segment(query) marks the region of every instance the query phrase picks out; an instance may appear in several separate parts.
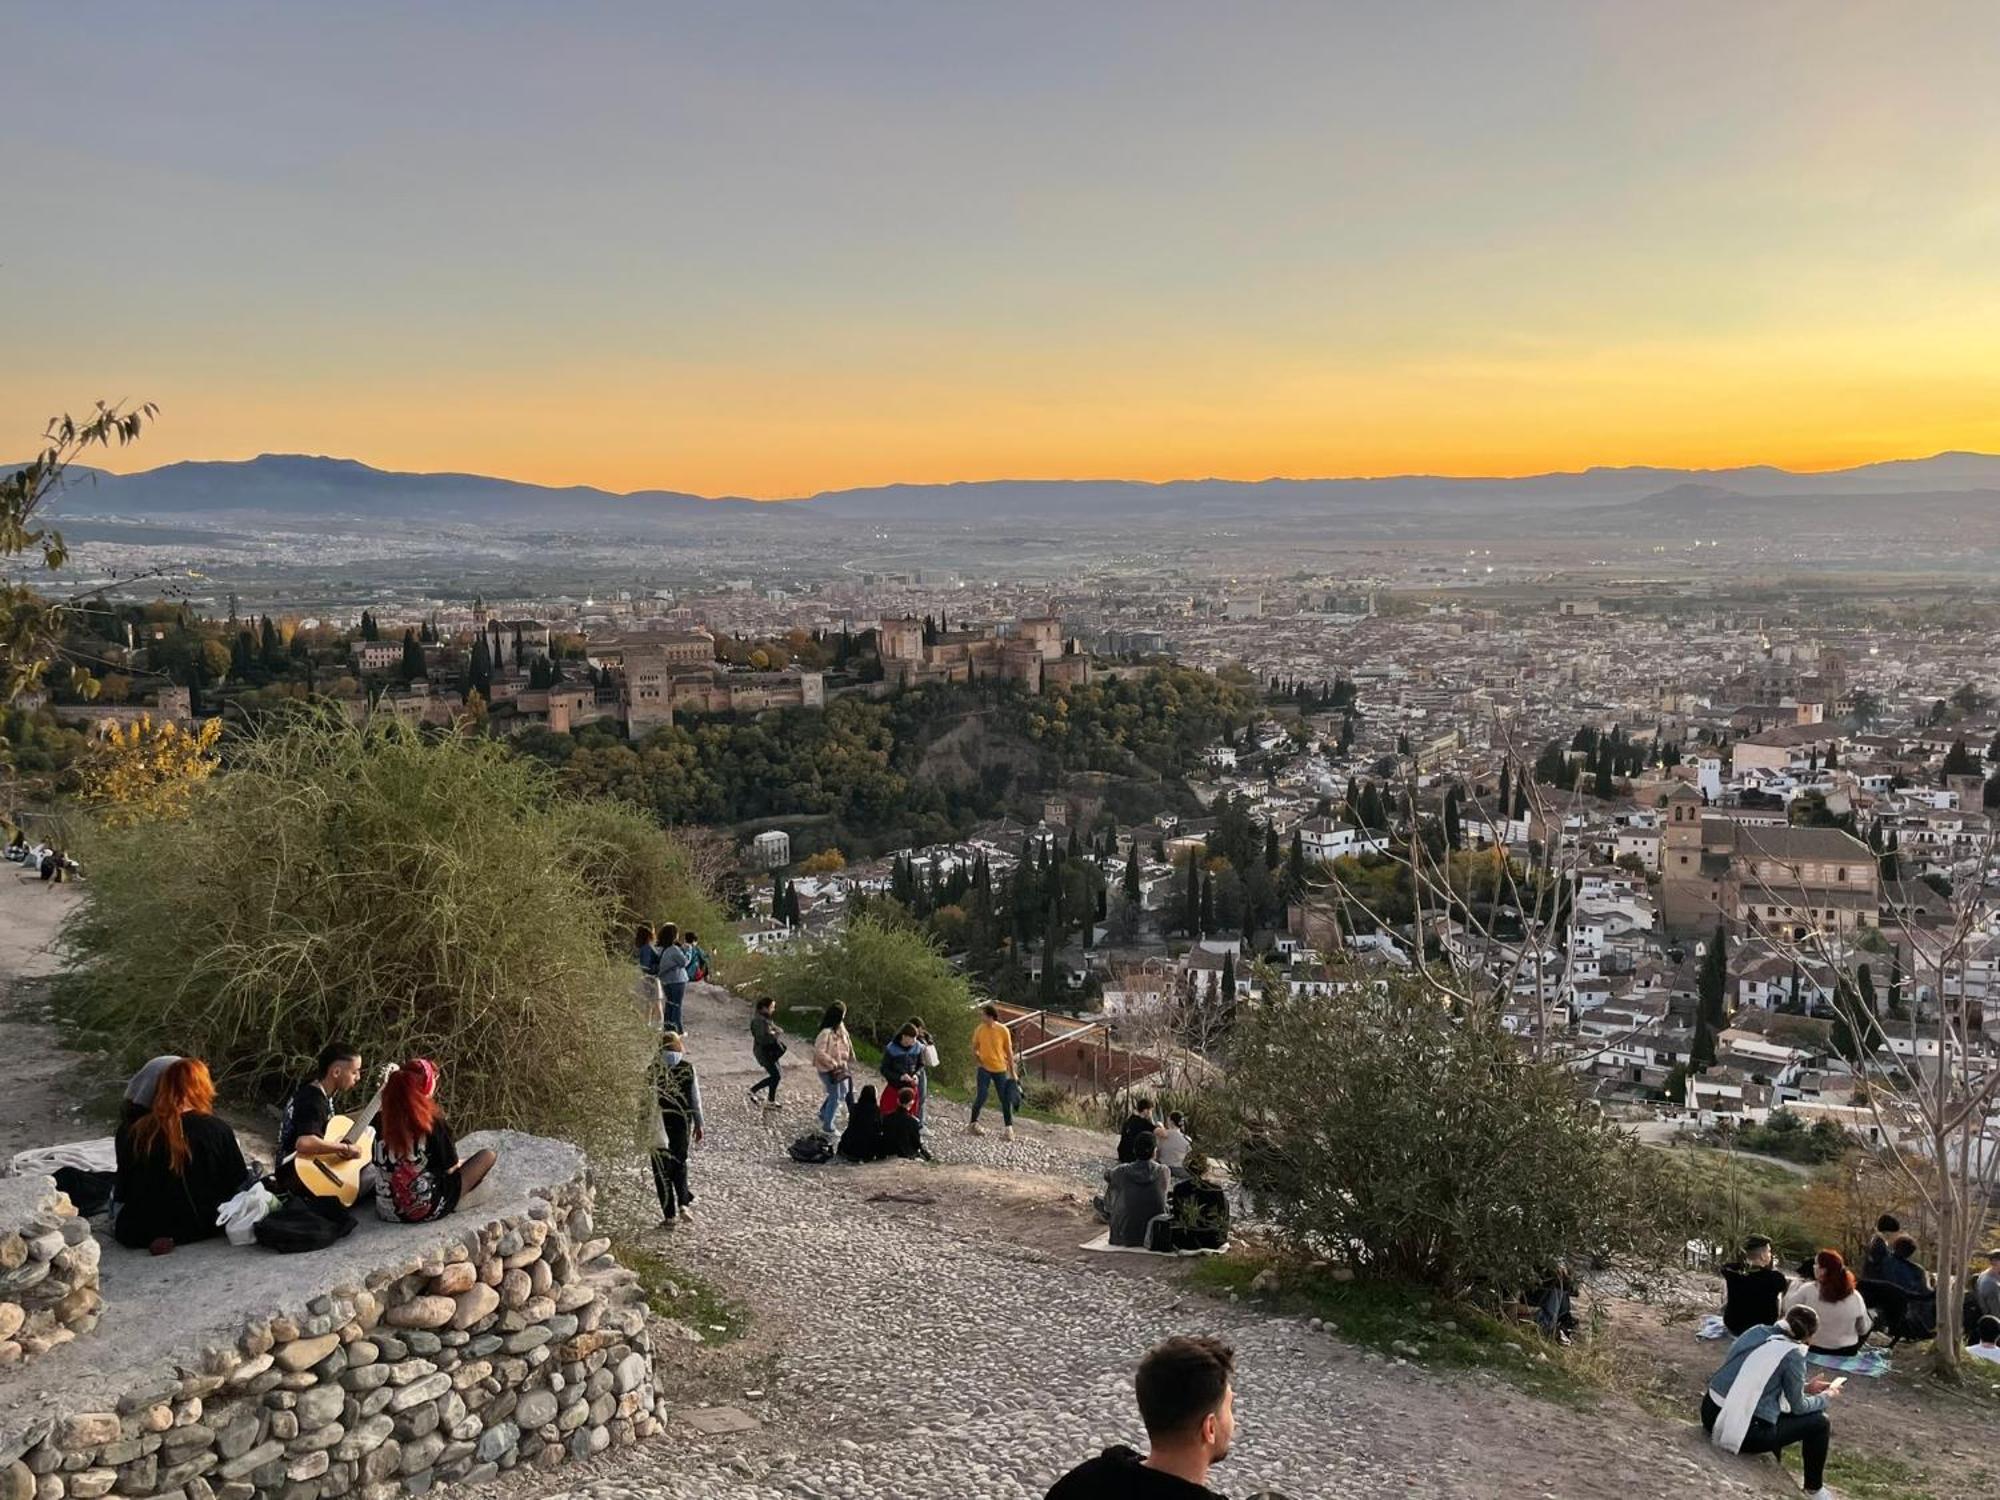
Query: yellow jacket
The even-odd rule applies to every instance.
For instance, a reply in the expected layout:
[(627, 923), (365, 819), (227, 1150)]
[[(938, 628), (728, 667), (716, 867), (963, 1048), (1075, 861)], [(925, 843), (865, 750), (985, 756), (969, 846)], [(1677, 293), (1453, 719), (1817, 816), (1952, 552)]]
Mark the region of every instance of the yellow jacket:
[(1002, 1074), (1011, 1072), (1014, 1064), (1013, 1036), (1008, 1027), (997, 1021), (985, 1020), (975, 1030), (972, 1040), (972, 1049), (979, 1067), (989, 1072)]

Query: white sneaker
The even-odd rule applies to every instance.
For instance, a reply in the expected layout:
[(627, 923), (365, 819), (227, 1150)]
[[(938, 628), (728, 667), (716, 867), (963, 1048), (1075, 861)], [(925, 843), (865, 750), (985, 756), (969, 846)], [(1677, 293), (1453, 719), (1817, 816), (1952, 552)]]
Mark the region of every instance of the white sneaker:
[(986, 1133), (983, 1127), (975, 1121), (968, 1123), (966, 1133), (969, 1135), (978, 1136), (982, 1136)]
[(1817, 1489), (1805, 1493), (1805, 1500), (1836, 1500), (1834, 1493), (1830, 1488), (1823, 1485)]
[(1011, 1125), (1004, 1127), (1003, 1138), (1010, 1143), (1016, 1139), (1015, 1128)]

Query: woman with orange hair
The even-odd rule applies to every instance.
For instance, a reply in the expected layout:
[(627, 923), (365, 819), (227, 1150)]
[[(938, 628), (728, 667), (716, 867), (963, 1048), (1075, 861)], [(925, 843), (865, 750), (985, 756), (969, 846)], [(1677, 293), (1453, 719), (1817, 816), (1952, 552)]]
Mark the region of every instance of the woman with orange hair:
[(1857, 1354), (1872, 1330), (1872, 1317), (1858, 1289), (1856, 1278), (1837, 1251), (1824, 1248), (1815, 1258), (1813, 1276), (1794, 1287), (1785, 1300), (1785, 1308), (1810, 1307), (1818, 1316), (1818, 1326), (1809, 1338), (1812, 1351), (1837, 1356)]
[(403, 1064), (391, 1074), (384, 1085), (373, 1154), (378, 1217), (394, 1222), (417, 1223), (438, 1219), (452, 1212), (492, 1169), (497, 1159), (492, 1150), (480, 1150), (461, 1162), (443, 1112), (434, 1099), (440, 1072), (430, 1059), (417, 1058)]
[(175, 1245), (218, 1236), (217, 1210), (243, 1187), (250, 1173), (232, 1129), (212, 1113), (216, 1093), (208, 1068), (197, 1058), (178, 1058), (158, 1074), (149, 1108), (120, 1127), (115, 1137), (117, 1211), (113, 1234), (122, 1246), (149, 1248), (155, 1255), (169, 1253)]

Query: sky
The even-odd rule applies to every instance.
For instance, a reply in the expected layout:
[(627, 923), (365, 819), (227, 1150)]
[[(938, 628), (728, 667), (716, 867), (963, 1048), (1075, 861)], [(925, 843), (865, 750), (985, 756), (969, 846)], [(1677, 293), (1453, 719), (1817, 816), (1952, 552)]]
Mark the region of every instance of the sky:
[(8, 78), (0, 140), (0, 327), (0, 447), (26, 448), (48, 416), (104, 398), (158, 402), (158, 426), (108, 468), (297, 451), (561, 483), (777, 497), (871, 484), (997, 478), (1517, 474), (1609, 464), (1823, 468), (1955, 448), (2000, 450), (2000, 27), (1992, 5), (1799, 0), (1240, 4), (808, 0), (791, 3), (92, 4), (10, 0), (0, 11)]

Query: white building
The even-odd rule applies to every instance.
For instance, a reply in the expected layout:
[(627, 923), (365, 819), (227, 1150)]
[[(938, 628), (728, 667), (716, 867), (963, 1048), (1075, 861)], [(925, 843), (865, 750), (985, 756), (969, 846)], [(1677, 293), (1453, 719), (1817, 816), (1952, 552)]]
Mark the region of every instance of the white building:
[(792, 863), (790, 835), (782, 830), (766, 830), (755, 835), (752, 841), (753, 858), (760, 868), (775, 869)]

